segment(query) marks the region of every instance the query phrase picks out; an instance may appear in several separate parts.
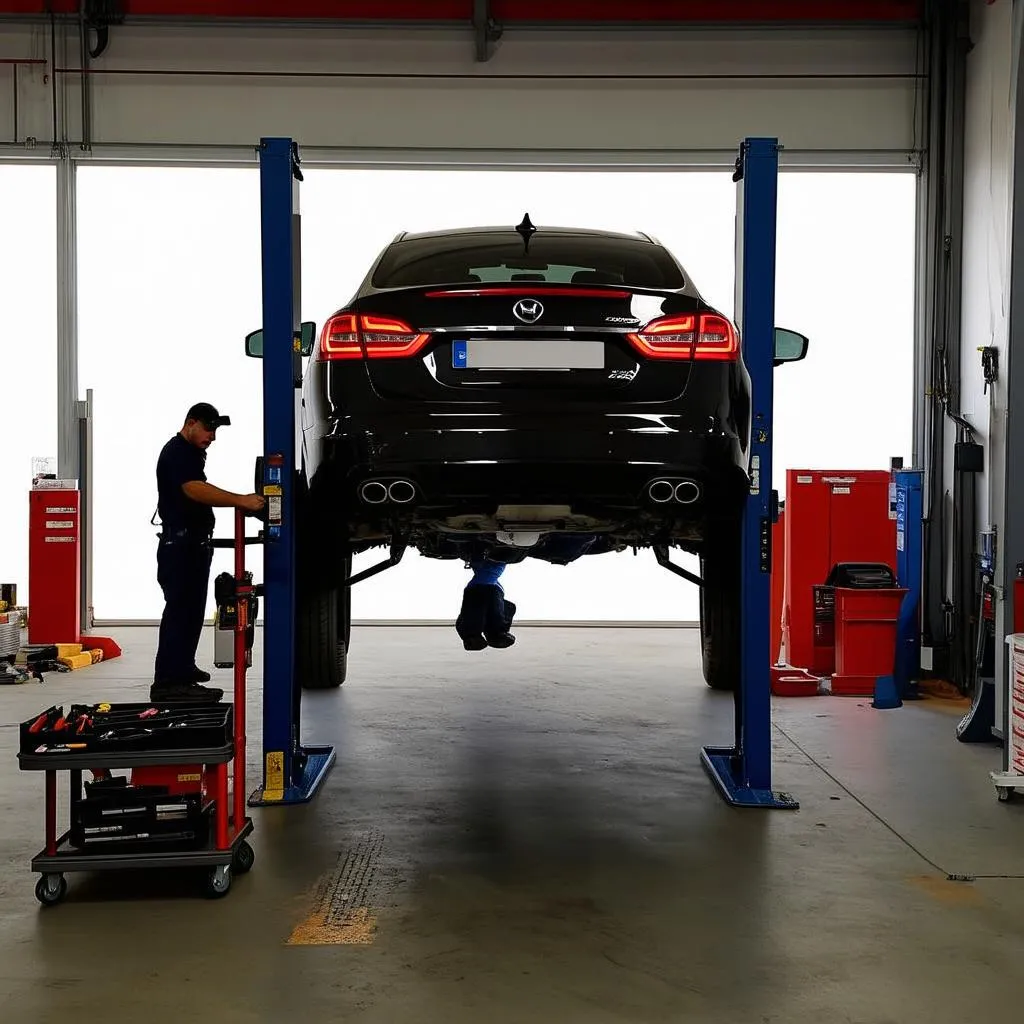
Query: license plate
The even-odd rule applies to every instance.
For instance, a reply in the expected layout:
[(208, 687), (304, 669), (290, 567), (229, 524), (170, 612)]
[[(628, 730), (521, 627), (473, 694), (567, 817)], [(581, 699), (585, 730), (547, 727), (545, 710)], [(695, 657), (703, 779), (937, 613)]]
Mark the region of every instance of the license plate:
[(452, 364), (454, 369), (529, 370), (603, 369), (605, 365), (604, 342), (577, 341), (566, 339), (510, 339), (506, 340), (470, 339), (452, 342)]

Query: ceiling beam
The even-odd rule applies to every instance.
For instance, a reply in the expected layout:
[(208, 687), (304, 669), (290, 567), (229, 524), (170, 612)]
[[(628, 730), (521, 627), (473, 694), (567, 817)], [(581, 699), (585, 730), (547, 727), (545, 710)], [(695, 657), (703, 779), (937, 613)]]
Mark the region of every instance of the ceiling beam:
[[(490, 0), (484, 4), (495, 24), (571, 25), (762, 24), (823, 24), (915, 22), (922, 16), (923, 0), (690, 0)], [(357, 0), (121, 0), (127, 20), (146, 18), (247, 21), (390, 22), (473, 22), (479, 3), (475, 0)], [(48, 17), (50, 13), (78, 16), (79, 0), (0, 0), (0, 17)]]

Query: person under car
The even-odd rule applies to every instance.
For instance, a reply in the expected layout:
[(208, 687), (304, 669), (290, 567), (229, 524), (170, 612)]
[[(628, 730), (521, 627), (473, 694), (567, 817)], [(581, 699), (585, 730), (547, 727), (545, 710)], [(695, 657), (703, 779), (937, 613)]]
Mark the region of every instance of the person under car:
[(499, 581), (508, 564), (521, 562), (528, 557), (534, 557), (557, 564), (565, 565), (592, 551), (598, 540), (596, 534), (562, 535), (551, 534), (543, 538), (531, 549), (500, 546), (483, 555), (469, 559), (468, 565), (474, 575), (464, 589), (461, 609), (454, 625), (466, 651), (480, 651), (486, 648), (507, 649), (517, 641), (510, 631), (516, 611), (516, 605), (508, 600)]

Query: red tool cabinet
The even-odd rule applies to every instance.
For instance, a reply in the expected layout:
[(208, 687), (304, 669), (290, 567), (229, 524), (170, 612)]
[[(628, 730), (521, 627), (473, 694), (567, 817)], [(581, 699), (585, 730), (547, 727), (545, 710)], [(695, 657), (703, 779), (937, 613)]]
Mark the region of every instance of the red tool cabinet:
[(31, 644), (79, 643), (81, 630), (80, 613), (81, 566), (80, 559), (80, 492), (75, 489), (51, 489), (41, 488), (30, 491), (29, 554), (29, 606), (28, 639)]
[(896, 526), (894, 510), (890, 511), (890, 471), (852, 471), (788, 470), (785, 500), (785, 564), (783, 622), (783, 653), (786, 664), (828, 674), (834, 654), (831, 644), (815, 644), (814, 587), (824, 584), (833, 565), (843, 562), (872, 562), (885, 564), (896, 570)]

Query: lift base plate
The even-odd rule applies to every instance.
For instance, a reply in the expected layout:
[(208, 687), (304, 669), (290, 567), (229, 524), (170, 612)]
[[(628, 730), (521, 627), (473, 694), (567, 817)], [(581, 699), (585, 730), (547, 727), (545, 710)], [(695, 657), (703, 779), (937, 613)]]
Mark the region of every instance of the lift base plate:
[(738, 781), (736, 770), (741, 760), (741, 756), (734, 748), (722, 747), (703, 747), (701, 757), (702, 763), (725, 800), (733, 806), (784, 809), (794, 810), (799, 809), (799, 802), (789, 794), (779, 791), (754, 789)]
[(305, 765), (303, 774), (298, 782), (281, 790), (267, 790), (262, 787), (255, 790), (249, 797), (248, 805), (252, 807), (261, 806), (275, 806), (301, 804), (308, 802), (314, 797), (336, 759), (335, 749), (331, 746), (310, 746), (301, 748), (301, 753), (305, 755)]

